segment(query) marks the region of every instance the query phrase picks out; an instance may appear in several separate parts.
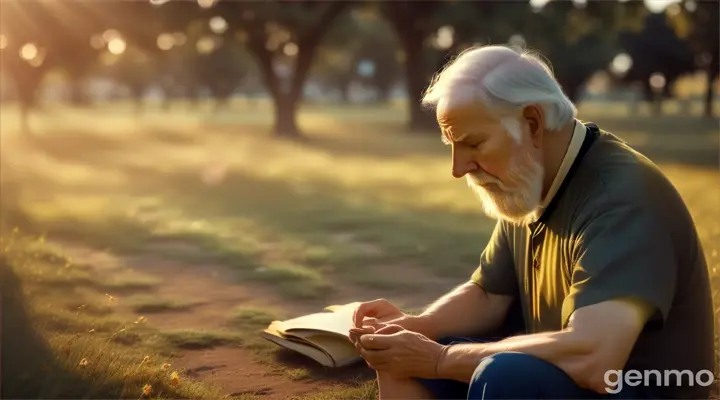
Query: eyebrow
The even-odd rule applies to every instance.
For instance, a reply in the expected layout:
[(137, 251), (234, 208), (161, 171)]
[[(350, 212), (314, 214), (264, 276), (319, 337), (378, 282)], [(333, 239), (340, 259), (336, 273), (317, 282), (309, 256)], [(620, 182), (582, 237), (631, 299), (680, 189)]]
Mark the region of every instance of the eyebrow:
[[(449, 139), (448, 138), (444, 130), (441, 130), (441, 141), (446, 145), (450, 145), (454, 143)], [(465, 139), (470, 134), (466, 133), (465, 133), (456, 139), (455, 142), (459, 142)]]

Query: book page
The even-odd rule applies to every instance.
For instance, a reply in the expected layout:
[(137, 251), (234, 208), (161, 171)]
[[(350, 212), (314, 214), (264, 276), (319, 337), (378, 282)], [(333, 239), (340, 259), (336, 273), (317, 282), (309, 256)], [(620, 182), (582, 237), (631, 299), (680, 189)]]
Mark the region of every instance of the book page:
[(333, 312), (315, 313), (295, 318), (281, 322), (276, 327), (280, 332), (285, 333), (297, 329), (312, 330), (329, 332), (348, 337), (349, 331), (353, 325), (353, 314), (355, 307), (350, 305), (338, 308)]
[(333, 359), (335, 363), (344, 363), (359, 359), (361, 357), (350, 341), (346, 338), (334, 334), (330, 334), (313, 330), (306, 330), (296, 329), (288, 333), (288, 337), (297, 337), (303, 340), (311, 343), (327, 352)]

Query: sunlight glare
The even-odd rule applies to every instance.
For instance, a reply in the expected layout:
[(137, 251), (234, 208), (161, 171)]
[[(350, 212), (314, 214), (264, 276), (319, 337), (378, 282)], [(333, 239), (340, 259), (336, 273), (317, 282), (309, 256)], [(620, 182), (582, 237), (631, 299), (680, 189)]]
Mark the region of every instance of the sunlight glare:
[(171, 0), (149, 0), (150, 4), (155, 6), (159, 6), (169, 2)]
[(126, 49), (126, 43), (123, 39), (119, 38), (114, 38), (108, 42), (108, 51), (114, 55), (118, 55), (123, 54)]
[(21, 58), (27, 61), (29, 61), (35, 58), (38, 54), (38, 49), (34, 44), (28, 43), (27, 42), (20, 50), (20, 54)]
[(0, 50), (4, 50), (8, 45), (8, 41), (6, 36), (2, 34), (0, 34)]
[(692, 13), (696, 11), (697, 7), (697, 3), (693, 0), (687, 0), (685, 3), (685, 7), (688, 12)]
[(228, 28), (228, 24), (225, 19), (219, 16), (214, 16), (216, 17), (211, 18), (209, 22), (209, 26), (212, 32), (217, 34), (221, 34), (225, 32)]

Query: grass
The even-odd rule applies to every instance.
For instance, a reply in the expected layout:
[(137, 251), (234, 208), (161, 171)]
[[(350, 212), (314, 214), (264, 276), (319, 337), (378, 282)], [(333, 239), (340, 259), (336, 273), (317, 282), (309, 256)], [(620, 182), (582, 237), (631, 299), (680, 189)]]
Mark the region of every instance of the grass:
[[(42, 254), (42, 245), (18, 234), (3, 237), (0, 258), (0, 286), (3, 304), (2, 325), (6, 327), (2, 337), (3, 357), (3, 373), (2, 378), (3, 396), (10, 398), (88, 398), (92, 399), (123, 398), (217, 398), (222, 395), (214, 388), (204, 383), (186, 380), (182, 372), (171, 368), (176, 343), (151, 340), (160, 334), (142, 324), (116, 314), (110, 297), (88, 289), (88, 279), (78, 279), (73, 286), (68, 279), (59, 284), (57, 280), (45, 281), (45, 277), (53, 277), (55, 271), (65, 271), (70, 262), (51, 251)], [(145, 385), (150, 385), (149, 395), (142, 395)], [(57, 263), (49, 263), (47, 259), (55, 259)]]
[[(450, 179), (448, 151), (435, 135), (400, 134), (405, 116), (404, 109), (305, 107), (299, 118), (309, 137), (303, 141), (275, 140), (266, 133), (270, 114), (261, 106), (249, 113), (236, 110), (211, 116), (182, 113), (163, 114), (152, 112), (137, 121), (108, 106), (92, 113), (50, 106), (48, 114), (34, 120), (35, 136), (21, 143), (3, 127), (3, 148), (18, 150), (2, 158), (2, 224), (47, 238), (23, 244), (32, 269), (13, 264), (29, 292), (36, 327), (56, 346), (76, 334), (93, 341), (97, 335), (86, 335), (91, 329), (109, 339), (108, 346), (171, 355), (179, 349), (223, 345), (242, 346), (257, 352), (260, 360), (277, 366), (273, 347), (254, 339), (253, 334), (272, 320), (287, 317), (283, 309), (228, 305), (229, 312), (221, 317), (228, 329), (158, 331), (119, 314), (106, 293), (123, 297), (135, 313), (185, 312), (204, 299), (165, 299), (148, 293), (163, 284), (162, 279), (116, 264), (98, 275), (88, 260), (67, 260), (54, 242), (59, 239), (125, 257), (149, 256), (182, 265), (221, 265), (235, 274), (228, 283), (256, 289), (260, 294), (292, 306), (356, 300), (379, 293), (391, 299), (413, 298), (412, 311), (471, 274), (494, 223), (484, 216), (462, 181)], [(606, 105), (589, 104), (580, 107), (584, 119), (591, 120), (629, 140), (661, 164), (690, 206), (709, 262), (716, 302), (720, 295), (720, 210), (720, 190), (717, 186), (717, 124), (687, 117), (657, 118), (627, 117)], [(373, 382), (359, 381), (308, 398), (374, 398)], [(300, 382), (317, 372), (303, 367), (286, 367), (282, 374)], [(122, 385), (103, 392), (106, 397), (116, 397)], [(140, 378), (121, 390), (137, 390)], [(136, 361), (141, 354), (128, 354), (128, 360)]]
[(232, 312), (227, 323), (231, 326), (247, 330), (254, 330), (267, 327), (272, 321), (284, 319), (280, 315), (268, 309), (244, 306), (237, 306)]
[(135, 295), (130, 297), (126, 300), (133, 312), (140, 314), (160, 313), (161, 312), (175, 311), (179, 312), (188, 310), (205, 302), (199, 300), (191, 301), (188, 300), (184, 301), (172, 299), (165, 299), (150, 295)]
[(242, 345), (244, 342), (244, 337), (240, 334), (224, 332), (185, 330), (177, 330), (179, 331), (162, 332), (160, 336), (165, 342), (176, 348), (185, 349), (202, 349), (225, 345)]

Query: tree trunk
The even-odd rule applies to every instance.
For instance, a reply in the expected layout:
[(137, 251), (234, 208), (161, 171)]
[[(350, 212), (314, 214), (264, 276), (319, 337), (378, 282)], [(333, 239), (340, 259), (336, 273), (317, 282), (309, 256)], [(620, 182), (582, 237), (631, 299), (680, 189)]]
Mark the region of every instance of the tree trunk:
[(714, 95), (713, 86), (714, 81), (717, 79), (720, 72), (720, 60), (716, 57), (714, 57), (714, 61), (709, 65), (707, 73), (707, 84), (704, 101), (704, 115), (707, 117), (712, 118), (714, 114), (713, 105), (713, 99)]
[(265, 48), (266, 36), (263, 24), (256, 25), (250, 32), (250, 40), (248, 48), (256, 59), (267, 88), (274, 100), (275, 118), (274, 134), (279, 137), (301, 137), (302, 133), (298, 126), (296, 113), (297, 109), (297, 103), (302, 99), (304, 85), (318, 46), (336, 18), (349, 4), (344, 2), (337, 2), (329, 4), (320, 17), (298, 40), (299, 51), (296, 57), (295, 64), (290, 83), (290, 91), (285, 91), (273, 67), (273, 55)]
[(421, 104), (423, 93), (429, 82), (431, 75), (426, 73), (423, 57), (423, 44), (425, 36), (424, 32), (418, 30), (411, 27), (402, 27), (401, 40), (405, 53), (406, 58), (404, 63), (407, 89), (409, 113), (408, 130), (414, 132), (426, 131), (436, 129), (436, 120), (432, 114), (424, 109)]
[(292, 138), (298, 138), (303, 135), (298, 127), (296, 116), (297, 106), (297, 101), (294, 101), (287, 96), (285, 96), (280, 99), (275, 99), (274, 103), (275, 115), (274, 134), (279, 137)]

